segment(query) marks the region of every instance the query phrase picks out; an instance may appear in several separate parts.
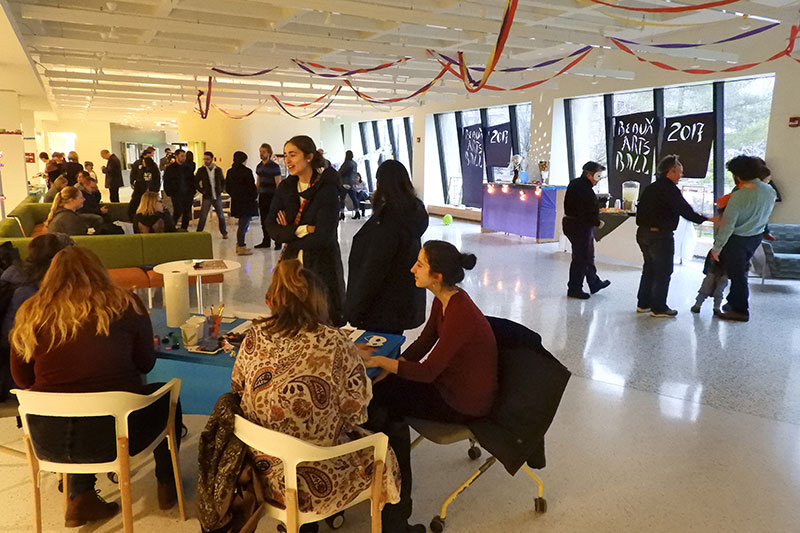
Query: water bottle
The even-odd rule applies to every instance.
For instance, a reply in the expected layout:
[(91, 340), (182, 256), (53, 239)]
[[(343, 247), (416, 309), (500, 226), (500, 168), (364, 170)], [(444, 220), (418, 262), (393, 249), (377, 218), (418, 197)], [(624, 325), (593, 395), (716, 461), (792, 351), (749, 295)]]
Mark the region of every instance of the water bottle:
[(616, 199), (614, 203), (615, 210), (616, 209), (621, 209), (621, 201), (620, 199)]

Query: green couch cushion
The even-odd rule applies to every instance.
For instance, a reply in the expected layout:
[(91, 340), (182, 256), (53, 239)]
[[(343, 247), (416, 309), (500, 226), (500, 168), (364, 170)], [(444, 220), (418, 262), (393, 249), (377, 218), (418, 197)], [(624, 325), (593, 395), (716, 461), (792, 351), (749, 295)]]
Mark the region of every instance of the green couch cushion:
[(204, 232), (177, 232), (179, 233), (142, 234), (143, 265), (156, 265), (178, 260), (193, 259), (213, 259), (212, 239), (210, 233)]
[(12, 217), (8, 217), (0, 221), (0, 239), (5, 238), (20, 238), (24, 237), (20, 224), (16, 218)]
[(25, 236), (30, 236), (37, 225), (45, 222), (49, 214), (51, 208), (51, 204), (33, 203), (22, 203), (15, 208), (8, 216), (18, 218), (24, 232)]
[(1, 244), (7, 241), (11, 242), (13, 246), (17, 249), (22, 260), (26, 259), (28, 252), (28, 243), (33, 239), (27, 238), (10, 238), (0, 237), (0, 244)]
[(143, 260), (142, 247), (142, 235), (82, 235), (72, 237), (77, 245), (88, 248), (97, 254), (106, 268), (113, 268), (136, 267), (148, 264)]

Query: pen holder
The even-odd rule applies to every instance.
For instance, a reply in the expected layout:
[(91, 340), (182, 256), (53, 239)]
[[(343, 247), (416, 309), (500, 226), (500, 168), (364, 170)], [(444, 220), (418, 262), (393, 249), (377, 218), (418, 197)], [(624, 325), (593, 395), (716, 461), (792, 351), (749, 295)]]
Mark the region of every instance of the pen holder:
[(206, 317), (207, 329), (210, 338), (216, 338), (218, 335), (222, 317), (215, 315), (211, 315)]

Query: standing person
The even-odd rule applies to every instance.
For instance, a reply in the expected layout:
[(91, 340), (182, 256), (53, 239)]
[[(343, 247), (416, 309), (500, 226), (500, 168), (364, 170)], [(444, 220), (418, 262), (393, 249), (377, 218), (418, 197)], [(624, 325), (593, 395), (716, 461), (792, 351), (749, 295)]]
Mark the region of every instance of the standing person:
[(236, 255), (249, 255), (253, 253), (251, 249), (247, 248), (245, 238), (250, 224), (251, 218), (258, 215), (258, 192), (252, 170), (245, 166), (247, 154), (241, 151), (236, 151), (233, 155), (233, 163), (226, 176), (226, 189), (231, 198), (231, 216), (237, 219), (237, 238)]
[(353, 204), (354, 214), (353, 219), (358, 219), (362, 217), (359, 211), (359, 202), (356, 187), (358, 171), (356, 162), (354, 160), (353, 151), (347, 150), (345, 154), (345, 159), (339, 170), (339, 174), (341, 178), (342, 187), (344, 188), (346, 195), (350, 197)]
[(57, 195), (63, 188), (67, 186), (67, 180), (65, 176), (59, 176), (50, 186), (50, 187), (43, 197), (43, 203), (52, 203)]
[(77, 175), (84, 170), (83, 165), (80, 164), (77, 152), (71, 151), (68, 156), (68, 160), (64, 166), (64, 172), (66, 175), (69, 185), (74, 186), (77, 182)]
[(157, 164), (153, 159), (154, 152), (149, 147), (143, 151), (141, 158), (134, 163), (131, 169), (130, 177), (131, 185), (133, 191), (128, 210), (129, 220), (133, 220), (136, 211), (143, 194), (148, 191), (159, 192), (161, 188), (161, 175)]
[(196, 169), (196, 165), (194, 155), (190, 150), (186, 152), (186, 161), (185, 166), (189, 169), (192, 176), (194, 176)]
[(738, 180), (740, 189), (731, 195), (724, 212), (720, 228), (717, 232), (711, 254), (714, 260), (720, 262), (730, 281), (730, 287), (726, 303), (718, 316), (724, 320), (749, 321), (749, 291), (747, 278), (750, 260), (761, 241), (777, 196), (773, 188), (759, 179), (762, 174), (762, 165), (758, 159), (750, 156), (740, 155), (727, 162), (726, 167)]
[(383, 530), (393, 532), (425, 532), (423, 525), (408, 526), (407, 522), (412, 513), (412, 475), (410, 451), (410, 436), (407, 418), (412, 417), (454, 424), (465, 424), (490, 413), (497, 393), (498, 360), (496, 340), (489, 322), (467, 293), (456, 285), (464, 279), (464, 269), (471, 270), (477, 262), (473, 254), (463, 254), (451, 244), (443, 241), (428, 241), (424, 245), (412, 270), (417, 286), (428, 290), (435, 296), (429, 320), (419, 337), (397, 360), (382, 356), (366, 357), (365, 366), (382, 369), (387, 377), (373, 385), (373, 398), (369, 406), (368, 430), (385, 432), (398, 460), (402, 482), (400, 503), (386, 506), (382, 513), (384, 523), (401, 526)]
[(371, 217), (353, 237), (349, 259), (349, 270), (345, 308), (345, 318), (352, 325), (360, 329), (400, 335), (404, 330), (416, 328), (425, 321), (425, 290), (416, 286), (411, 269), (416, 261), (421, 247), (421, 237), (428, 227), (429, 218), (423, 203), (417, 198), (406, 168), (397, 160), (386, 160), (378, 167), (374, 209)]
[[(152, 325), (146, 308), (135, 294), (116, 285), (96, 255), (84, 247), (68, 246), (56, 254), (36, 293), (20, 306), (11, 335), (11, 363), (12, 375), (21, 388), (44, 392), (81, 393), (121, 391), (139, 394), (149, 394), (159, 389), (163, 383), (143, 384), (143, 378), (155, 365)], [(71, 457), (116, 455), (116, 439), (98, 438), (106, 435), (97, 419), (87, 418), (32, 417), (28, 422), (33, 430), (47, 441), (46, 448), (57, 455)], [(70, 474), (65, 519), (66, 527), (77, 527), (91, 521), (108, 519), (119, 511), (119, 503), (105, 501), (95, 493), (95, 474)], [(171, 509), (177, 501), (177, 492), (168, 445), (165, 438), (154, 450), (159, 509)], [(153, 427), (167, 417), (167, 405), (141, 411), (141, 423), (131, 426), (130, 449), (142, 449), (152, 436)], [(175, 419), (177, 446), (180, 442), (181, 412), (178, 404)]]
[(300, 135), (291, 138), (284, 146), (284, 157), (290, 176), (279, 185), (268, 215), (268, 228), (270, 236), (275, 240), (286, 244), (282, 257), (286, 259), (297, 258), (309, 269), (322, 279), (328, 289), (330, 301), (329, 311), (332, 324), (336, 326), (344, 325), (342, 314), (344, 295), (343, 269), (337, 235), (339, 206), (338, 191), (338, 175), (334, 169), (323, 169), (324, 163), (312, 139), (308, 136)]
[(171, 148), (165, 148), (165, 156), (160, 159), (159, 165), (159, 169), (162, 173), (170, 163), (171, 164), (174, 159)]
[[(279, 166), (276, 162), (272, 160), (273, 155), (273, 151), (270, 144), (264, 142), (259, 149), (260, 161), (256, 168), (256, 172), (258, 183), (258, 198), (259, 214), (263, 237), (261, 243), (255, 246), (255, 248), (269, 248), (271, 244), (267, 221), (271, 203), (281, 179), (281, 171)], [(276, 240), (275, 245), (276, 250), (280, 250), (280, 243)]]
[(50, 157), (47, 152), (42, 151), (44, 152), (40, 152), (38, 156), (39, 160), (43, 163), (44, 167), (46, 168), (48, 161), (49, 163)]
[(594, 262), (594, 227), (603, 227), (599, 215), (599, 205), (593, 188), (602, 178), (602, 172), (607, 169), (598, 162), (590, 161), (582, 166), (582, 175), (571, 181), (567, 188), (564, 200), (564, 217), (562, 221), (564, 235), (570, 240), (572, 251), (567, 296), (572, 298), (583, 299), (590, 299), (590, 294), (583, 291), (584, 278), (588, 284), (591, 295), (611, 285), (609, 280), (600, 280)]
[(94, 170), (93, 171), (94, 166), (92, 161), (85, 161), (83, 167), (84, 165), (84, 170), (90, 175), (93, 180), (97, 181), (97, 176)]
[(683, 174), (683, 167), (677, 155), (667, 155), (658, 163), (656, 180), (645, 188), (638, 203), (636, 218), (638, 227), (637, 234), (637, 242), (643, 254), (644, 262), (638, 293), (637, 312), (644, 313), (649, 311), (651, 316), (664, 318), (675, 317), (679, 312), (667, 306), (667, 297), (674, 259), (674, 233), (680, 216), (697, 224), (710, 220), (717, 223), (718, 217), (709, 218), (695, 212), (683, 197), (677, 184)]
[(320, 147), (317, 151), (317, 152), (322, 161), (322, 168), (325, 169), (331, 168), (331, 164), (329, 160), (324, 156), (325, 151), (321, 148)]
[(172, 201), (174, 218), (176, 225), (180, 219), (183, 230), (187, 228), (191, 219), (191, 212), (192, 202), (195, 190), (193, 183), (193, 175), (189, 174), (186, 164), (186, 153), (180, 148), (174, 152), (174, 159), (166, 168), (163, 175), (164, 191)]
[(106, 165), (101, 168), (106, 177), (105, 180), (105, 188), (109, 189), (110, 193), (110, 201), (116, 203), (120, 202), (119, 195), (119, 189), (124, 186), (122, 171), (122, 166), (119, 158), (108, 150), (102, 150), (100, 154), (102, 158), (106, 160)]
[(206, 150), (203, 157), (203, 165), (197, 171), (195, 175), (195, 187), (203, 196), (201, 211), (198, 223), (197, 231), (201, 233), (204, 229), (209, 212), (213, 205), (219, 220), (219, 228), (223, 239), (228, 239), (225, 217), (223, 209), (221, 196), (225, 188), (225, 181), (223, 173), (221, 169), (214, 164), (214, 156), (212, 152)]

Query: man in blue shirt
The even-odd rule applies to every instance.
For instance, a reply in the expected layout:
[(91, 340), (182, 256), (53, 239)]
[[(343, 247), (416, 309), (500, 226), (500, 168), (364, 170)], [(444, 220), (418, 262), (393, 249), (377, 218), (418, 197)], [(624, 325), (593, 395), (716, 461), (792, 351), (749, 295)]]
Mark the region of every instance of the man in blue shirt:
[(732, 173), (739, 183), (739, 189), (731, 195), (722, 217), (722, 224), (717, 233), (712, 250), (712, 257), (721, 263), (731, 283), (726, 303), (718, 317), (728, 320), (749, 321), (748, 299), (749, 295), (747, 274), (749, 262), (760, 243), (777, 197), (774, 189), (759, 179), (763, 165), (758, 158), (741, 155), (731, 159), (725, 166)]

